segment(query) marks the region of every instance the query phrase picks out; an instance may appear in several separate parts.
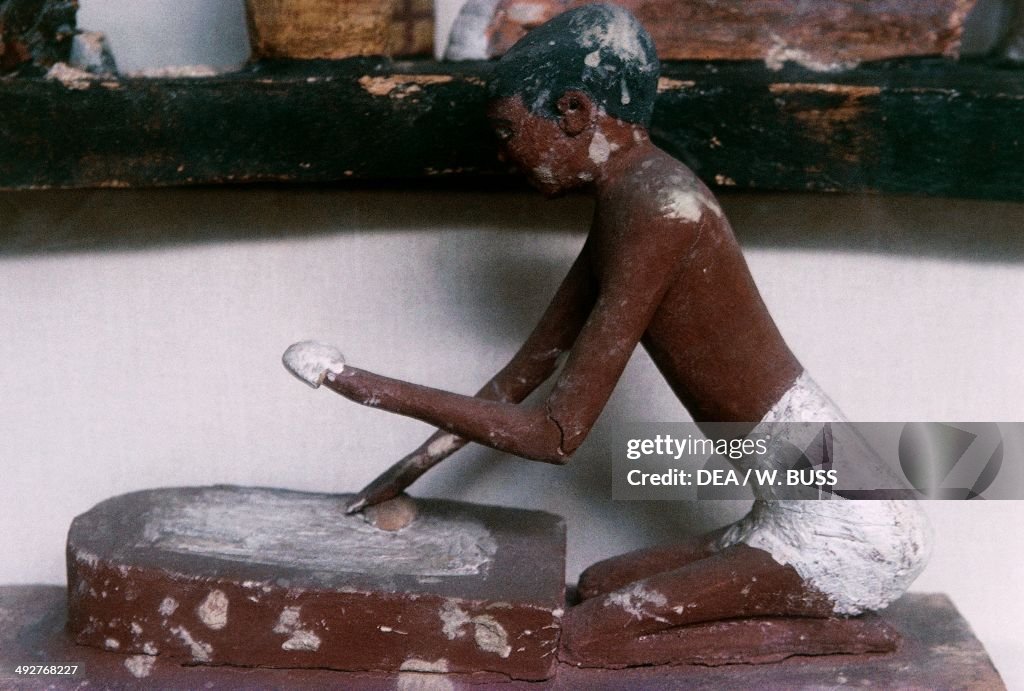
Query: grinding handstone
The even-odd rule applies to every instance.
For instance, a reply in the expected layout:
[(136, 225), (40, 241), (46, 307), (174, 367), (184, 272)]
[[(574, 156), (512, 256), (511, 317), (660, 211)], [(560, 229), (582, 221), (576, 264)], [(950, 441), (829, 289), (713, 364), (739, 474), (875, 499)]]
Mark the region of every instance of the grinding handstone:
[(220, 486), (144, 491), (109, 499), (74, 520), (68, 537), (69, 631), (78, 643), (130, 654), (153, 654), (190, 663), (349, 670), (461, 672), (496, 672), (515, 679), (545, 679), (554, 671), (564, 596), (564, 521), (550, 514), (437, 500), (418, 500), (416, 519), (404, 529), (389, 533), (344, 512), (347, 496)]

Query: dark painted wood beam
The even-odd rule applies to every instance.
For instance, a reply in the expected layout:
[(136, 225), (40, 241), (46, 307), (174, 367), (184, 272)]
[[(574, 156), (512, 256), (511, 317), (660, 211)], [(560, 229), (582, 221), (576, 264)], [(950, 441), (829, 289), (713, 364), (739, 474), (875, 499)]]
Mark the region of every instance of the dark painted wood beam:
[[(391, 62), (372, 58), (331, 62), (257, 64), (241, 72), (208, 78), (90, 78), (73, 72), (60, 79), (21, 75), (0, 79), (0, 189), (132, 187), (261, 182), (315, 183), (493, 176), (509, 172), (497, 161), (483, 114), (488, 63)], [(761, 63), (666, 63), (652, 131), (657, 141), (714, 185), (749, 189), (875, 192), (1024, 200), (1024, 71), (980, 62), (915, 59), (866, 65), (841, 73), (816, 73), (791, 65), (771, 72)]]

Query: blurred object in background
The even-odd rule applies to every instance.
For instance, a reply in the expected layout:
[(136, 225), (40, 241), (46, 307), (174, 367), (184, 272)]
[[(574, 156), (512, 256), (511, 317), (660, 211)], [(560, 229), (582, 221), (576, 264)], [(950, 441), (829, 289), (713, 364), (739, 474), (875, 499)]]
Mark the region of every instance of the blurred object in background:
[(71, 40), (75, 33), (78, 3), (74, 0), (0, 0), (0, 74), (14, 71), (29, 63), (45, 68), (67, 60), (71, 47)]
[[(863, 61), (909, 56), (932, 55), (958, 56), (964, 21), (977, 0), (838, 0), (810, 4), (801, 0), (621, 0), (617, 3), (632, 11), (651, 32), (663, 60), (763, 60), (772, 68), (780, 68), (784, 62), (794, 62), (814, 70), (831, 71), (851, 67)], [(500, 56), (529, 30), (571, 7), (587, 4), (588, 0), (468, 0), (453, 27), (446, 55), (451, 59), (486, 59)]]
[(334, 59), (365, 55), (389, 55), (392, 17), (399, 0), (246, 0), (253, 58)]
[(398, 0), (394, 12), (390, 30), (390, 52), (393, 57), (429, 56), (433, 50), (435, 25), (434, 16), (434, 2), (430, 0)]
[(1024, 64), (1024, 0), (1014, 0), (1013, 13), (1009, 20), (1007, 30), (996, 49), (996, 55), (1006, 61), (1016, 64)]
[(127, 74), (150, 71), (159, 68), (203, 65), (215, 73), (240, 69), (248, 60), (250, 52), (244, 0), (144, 0), (79, 0), (78, 26), (86, 30), (102, 32), (106, 37), (120, 71)]

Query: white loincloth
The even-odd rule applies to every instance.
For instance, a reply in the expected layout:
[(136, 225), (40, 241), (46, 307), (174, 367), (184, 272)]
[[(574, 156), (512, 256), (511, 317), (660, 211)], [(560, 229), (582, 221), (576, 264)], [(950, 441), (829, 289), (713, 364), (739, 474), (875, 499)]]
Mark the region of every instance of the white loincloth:
[[(766, 551), (779, 563), (791, 565), (806, 582), (830, 598), (837, 614), (850, 615), (883, 608), (903, 594), (924, 568), (931, 551), (931, 528), (919, 503), (911, 500), (847, 500), (836, 497), (826, 500), (797, 500), (777, 499), (762, 491), (747, 516), (731, 526), (718, 543), (721, 548), (741, 543)], [(765, 416), (756, 431), (772, 433), (772, 440), (803, 444), (810, 440), (796, 440), (788, 436), (802, 431), (775, 425), (781, 422), (840, 422), (846, 420), (838, 408), (805, 371)], [(771, 458), (771, 445), (764, 458)], [(867, 457), (864, 462), (882, 462)], [(762, 459), (761, 464), (772, 465)]]

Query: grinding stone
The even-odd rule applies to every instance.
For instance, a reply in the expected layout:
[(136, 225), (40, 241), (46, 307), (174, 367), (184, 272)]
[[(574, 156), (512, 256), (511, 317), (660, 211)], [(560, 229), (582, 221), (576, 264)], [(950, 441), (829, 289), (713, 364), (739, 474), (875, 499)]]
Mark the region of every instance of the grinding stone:
[(418, 517), (408, 528), (386, 532), (343, 512), (348, 496), (300, 493), (282, 490), (219, 486), (142, 491), (109, 499), (74, 520), (68, 537), (69, 631), (78, 643), (130, 654), (159, 654), (161, 658), (199, 664), (384, 671), (495, 672), (514, 679), (545, 679), (553, 673), (564, 604), (565, 531), (562, 519), (545, 513), (437, 500), (418, 500)]

